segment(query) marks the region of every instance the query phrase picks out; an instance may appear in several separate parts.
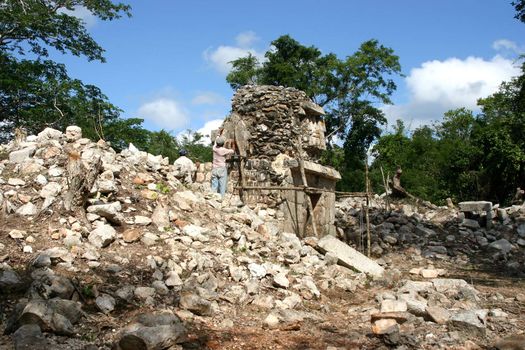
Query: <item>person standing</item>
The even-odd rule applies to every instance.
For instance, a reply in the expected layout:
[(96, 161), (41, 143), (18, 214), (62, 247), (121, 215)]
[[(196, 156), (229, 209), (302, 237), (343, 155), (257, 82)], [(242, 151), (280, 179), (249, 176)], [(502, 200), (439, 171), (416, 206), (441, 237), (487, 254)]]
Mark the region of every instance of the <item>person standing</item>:
[(183, 183), (188, 184), (192, 184), (193, 180), (193, 176), (197, 169), (195, 165), (192, 160), (187, 157), (187, 152), (184, 148), (179, 151), (179, 157), (174, 161), (175, 171), (175, 177), (181, 179)]
[(213, 158), (211, 180), (211, 191), (215, 193), (220, 193), (223, 198), (227, 188), (227, 175), (226, 160), (226, 156), (234, 153), (234, 150), (224, 147), (225, 140), (222, 136), (216, 137), (215, 143), (213, 147)]

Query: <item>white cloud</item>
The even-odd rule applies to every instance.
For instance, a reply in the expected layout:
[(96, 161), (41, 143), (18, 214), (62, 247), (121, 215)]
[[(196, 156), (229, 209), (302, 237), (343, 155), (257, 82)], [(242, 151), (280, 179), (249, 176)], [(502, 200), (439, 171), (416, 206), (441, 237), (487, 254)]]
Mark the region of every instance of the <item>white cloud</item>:
[(241, 47), (242, 48), (248, 48), (254, 44), (255, 42), (259, 40), (259, 39), (253, 31), (246, 31), (248, 32), (243, 32), (239, 34), (236, 36), (236, 40), (237, 46)]
[(231, 69), (231, 62), (239, 58), (248, 56), (248, 54), (252, 54), (258, 58), (261, 63), (264, 59), (264, 52), (258, 52), (254, 47), (249, 47), (255, 40), (257, 38), (253, 32), (246, 32), (238, 34), (236, 41), (238, 46), (219, 45), (216, 49), (207, 49), (203, 54), (206, 61), (207, 61), (219, 72), (225, 75), (229, 73)]
[(212, 142), (210, 136), (212, 130), (215, 130), (222, 126), (224, 119), (214, 119), (208, 121), (200, 128), (195, 131), (187, 129), (179, 132), (175, 136), (179, 141), (183, 141), (185, 136), (189, 138), (193, 132), (199, 133), (203, 136), (199, 143), (204, 145), (208, 145)]
[(514, 42), (506, 39), (502, 39), (495, 41), (492, 46), (493, 49), (497, 51), (504, 50), (509, 50), (515, 53), (519, 53), (520, 49), (519, 51), (518, 45)]
[(215, 130), (219, 128), (222, 124), (224, 120), (225, 119), (216, 119), (208, 121), (201, 127), (196, 131), (198, 132), (204, 136), (203, 139), (203, 144), (207, 144), (211, 143), (210, 136), (212, 130)]
[(144, 118), (161, 128), (169, 130), (174, 130), (187, 127), (189, 119), (186, 110), (174, 99), (162, 97), (164, 98), (158, 98), (152, 101), (143, 104), (138, 111), (139, 116)]
[(224, 97), (216, 93), (207, 91), (208, 92), (202, 92), (195, 96), (192, 100), (192, 104), (199, 105), (216, 105), (223, 104), (226, 102)]
[(477, 57), (469, 57), (463, 60), (456, 58), (450, 58), (443, 61), (436, 60), (424, 62), (420, 67), (412, 69), (405, 81), (410, 94), (409, 100), (407, 104), (383, 107), (391, 125), (397, 119), (403, 119), (406, 124), (414, 128), (432, 121), (440, 120), (445, 112), (451, 109), (463, 107), (475, 110), (477, 109), (477, 100), (495, 93), (502, 82), (509, 80), (520, 72), (514, 61), (498, 55), (489, 60)]
[(93, 27), (96, 24), (97, 18), (91, 11), (86, 8), (87, 7), (76, 5), (73, 10), (61, 9), (58, 11), (78, 18), (82, 20), (85, 24), (87, 28)]

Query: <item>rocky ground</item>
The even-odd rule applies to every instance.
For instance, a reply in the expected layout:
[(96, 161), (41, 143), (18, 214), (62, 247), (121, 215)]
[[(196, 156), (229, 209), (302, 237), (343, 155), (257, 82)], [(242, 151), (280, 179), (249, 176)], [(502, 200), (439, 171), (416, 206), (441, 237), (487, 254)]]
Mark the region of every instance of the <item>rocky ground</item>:
[[(482, 212), (465, 216), (454, 208), (427, 207), (410, 203), (395, 203), (386, 208), (383, 199), (376, 198), (370, 208), (372, 255), (383, 273), (370, 275), (344, 266), (358, 252), (332, 250), (325, 242), (311, 237), (301, 238), (278, 229), (282, 214), (264, 206), (245, 207), (235, 195), (227, 195), (223, 201), (207, 192), (205, 186), (184, 187), (172, 174), (168, 160), (130, 148), (118, 154), (103, 142), (95, 143), (81, 137), (80, 129), (71, 126), (65, 133), (50, 129), (16, 143), (0, 146), (0, 289), (1, 349), (463, 349), (525, 349), (525, 293), (524, 288), (525, 205), (494, 209), (493, 227), (488, 230)], [(363, 201), (345, 198), (337, 203), (338, 239), (359, 250), (367, 251)], [(86, 194), (87, 202), (64, 209), (70, 195), (84, 196), (68, 190), (75, 185), (71, 163), (77, 161), (84, 163), (86, 175), (99, 164), (103, 164)]]

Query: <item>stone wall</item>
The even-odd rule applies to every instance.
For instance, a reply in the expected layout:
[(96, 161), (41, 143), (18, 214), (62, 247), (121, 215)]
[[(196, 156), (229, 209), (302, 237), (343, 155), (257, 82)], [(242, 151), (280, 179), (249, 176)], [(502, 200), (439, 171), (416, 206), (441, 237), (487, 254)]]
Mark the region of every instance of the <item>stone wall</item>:
[[(331, 191), (335, 191), (335, 183), (340, 177), (336, 171), (315, 163), (325, 149), (323, 109), (311, 101), (304, 92), (296, 89), (272, 86), (245, 86), (237, 91), (232, 101), (232, 113), (226, 119), (222, 128), (222, 134), (231, 144), (235, 143), (237, 152), (243, 157), (243, 173), (245, 186), (257, 186), (261, 189), (243, 191), (244, 201), (249, 204), (255, 203), (277, 208), (284, 214), (283, 230), (303, 236), (311, 234), (311, 223), (306, 215), (306, 193), (299, 191), (262, 189), (269, 186), (294, 187), (303, 185), (299, 170), (299, 156), (310, 164), (306, 170), (308, 185)], [(334, 209), (335, 194), (327, 192), (311, 195), (318, 229), (321, 235), (334, 234)], [(229, 190), (233, 192), (235, 185), (240, 185), (239, 172), (241, 161), (230, 163), (230, 173)], [(300, 141), (302, 145), (302, 152), (298, 146)]]

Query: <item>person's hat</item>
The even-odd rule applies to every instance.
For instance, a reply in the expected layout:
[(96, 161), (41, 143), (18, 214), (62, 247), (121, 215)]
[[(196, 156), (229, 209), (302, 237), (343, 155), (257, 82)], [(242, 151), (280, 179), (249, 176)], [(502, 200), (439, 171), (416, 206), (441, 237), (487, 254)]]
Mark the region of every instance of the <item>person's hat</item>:
[(222, 137), (217, 137), (215, 141), (216, 145), (219, 146), (223, 146), (225, 142), (225, 139)]
[(180, 149), (179, 151), (179, 155), (182, 156), (186, 156), (188, 154), (187, 150), (183, 149)]

